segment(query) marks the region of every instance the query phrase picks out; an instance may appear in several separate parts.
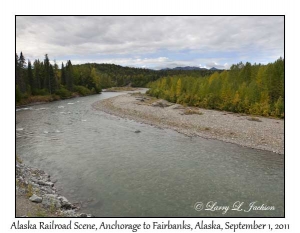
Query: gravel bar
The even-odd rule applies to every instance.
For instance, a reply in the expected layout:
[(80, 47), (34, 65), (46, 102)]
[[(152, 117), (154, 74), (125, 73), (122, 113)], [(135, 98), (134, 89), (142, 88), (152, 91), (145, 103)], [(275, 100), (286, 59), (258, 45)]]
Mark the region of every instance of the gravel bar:
[[(214, 139), (236, 144), (247, 147), (270, 151), (280, 154), (284, 154), (284, 120), (253, 116), (222, 111), (210, 110), (192, 107), (186, 107), (176, 104), (171, 104), (163, 106), (158, 105), (154, 105), (155, 101), (152, 97), (142, 95), (140, 96), (129, 94), (122, 95), (99, 101), (93, 104), (94, 108), (110, 114), (148, 124), (161, 128), (165, 128), (172, 129), (188, 136), (197, 136), (205, 138)], [(185, 114), (189, 110), (196, 112), (200, 114)]]

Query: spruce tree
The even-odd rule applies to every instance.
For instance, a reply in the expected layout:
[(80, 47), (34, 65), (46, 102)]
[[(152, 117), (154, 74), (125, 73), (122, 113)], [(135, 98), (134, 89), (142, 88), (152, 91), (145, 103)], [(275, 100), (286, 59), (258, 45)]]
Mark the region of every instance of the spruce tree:
[(62, 61), (61, 72), (61, 84), (65, 86), (66, 86), (66, 74), (64, 64)]
[(33, 74), (32, 69), (31, 62), (32, 61), (28, 60), (28, 65), (27, 72), (28, 80), (31, 91), (31, 93), (33, 89), (35, 89)]
[(50, 90), (49, 88), (50, 94), (52, 94), (56, 91), (57, 87), (57, 83), (55, 79), (55, 76), (53, 67), (50, 63), (49, 68), (49, 80)]
[(45, 83), (44, 81), (45, 85), (44, 85), (48, 90), (51, 95), (51, 87), (50, 80), (50, 76), (49, 72), (50, 74), (49, 68), (50, 70), (50, 62), (47, 54), (45, 54), (44, 65), (44, 69), (45, 81), (44, 79)]
[(72, 64), (70, 60), (68, 60), (66, 67), (66, 81), (67, 89), (71, 91), (73, 90), (73, 68)]
[(26, 79), (25, 81), (26, 71), (25, 72), (26, 63), (25, 58), (22, 52), (21, 51), (18, 61), (18, 72), (19, 70), (18, 76), (19, 74), (18, 81), (18, 85), (21, 92), (24, 93), (26, 92)]

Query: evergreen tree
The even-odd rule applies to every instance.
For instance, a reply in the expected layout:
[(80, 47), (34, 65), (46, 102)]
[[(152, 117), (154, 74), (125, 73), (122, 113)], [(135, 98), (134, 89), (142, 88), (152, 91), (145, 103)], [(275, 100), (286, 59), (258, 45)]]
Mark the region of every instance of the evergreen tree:
[(61, 84), (65, 86), (66, 86), (66, 74), (65, 71), (66, 73), (65, 69), (64, 64), (62, 61), (61, 72)]
[(73, 68), (72, 64), (70, 60), (69, 59), (66, 65), (66, 81), (67, 89), (71, 91), (73, 90), (73, 78), (74, 80), (73, 72)]
[(26, 63), (25, 58), (22, 52), (21, 51), (18, 61), (18, 82), (17, 84), (21, 92), (24, 93), (26, 92), (26, 79), (25, 81), (26, 73), (25, 69), (26, 67)]
[(19, 58), (16, 52), (15, 59), (15, 76), (16, 86), (20, 86), (20, 77), (21, 77), (20, 73)]
[(28, 61), (27, 73), (28, 75), (28, 80), (31, 92), (32, 92), (33, 89), (35, 89), (34, 80), (32, 69), (31, 63), (29, 59)]
[(55, 89), (57, 89), (60, 82), (59, 79), (59, 69), (57, 64), (55, 60), (54, 61), (53, 69), (54, 75)]
[(56, 82), (54, 70), (52, 65), (50, 63), (49, 68), (49, 74), (50, 90), (49, 88), (50, 94), (52, 93), (56, 93), (55, 92), (57, 88), (57, 82)]
[(42, 89), (42, 79), (41, 81), (42, 77), (41, 78), (42, 74), (42, 69), (41, 64), (39, 60), (35, 60), (34, 63), (34, 76), (35, 84), (35, 89), (32, 90), (34, 93), (36, 89)]
[(50, 73), (50, 62), (47, 54), (45, 54), (44, 65), (44, 78), (45, 76), (44, 83), (44, 88), (45, 86), (47, 90), (48, 90), (50, 94), (52, 94), (51, 92), (51, 88)]

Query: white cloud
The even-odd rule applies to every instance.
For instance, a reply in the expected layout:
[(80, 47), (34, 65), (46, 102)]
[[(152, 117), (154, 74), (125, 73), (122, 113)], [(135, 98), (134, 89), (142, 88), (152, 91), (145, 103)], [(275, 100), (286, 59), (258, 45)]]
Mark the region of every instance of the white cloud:
[[(235, 53), (243, 58), (248, 59), (256, 54), (264, 59), (283, 56), (284, 42), (284, 17), (252, 17), (248, 16), (238, 17), (226, 16), (222, 17), (210, 16), (187, 16), (173, 17), (169, 16), (141, 17), (120, 16), (82, 17), (67, 16), (63, 17), (27, 16), (17, 16), (17, 26), (16, 30), (17, 40), (17, 51), (23, 51), (28, 58), (41, 58), (46, 52), (51, 57), (58, 60), (62, 57), (70, 56), (75, 57), (85, 57), (85, 60), (92, 62), (96, 56), (109, 57), (103, 60), (119, 61), (121, 65), (131, 61), (131, 65), (142, 64), (163, 64), (180, 63), (185, 64), (187, 60), (195, 62), (199, 60), (203, 64), (208, 64), (213, 59), (203, 59), (193, 58), (184, 60), (179, 57), (170, 58), (166, 53), (175, 53), (179, 51), (190, 51), (200, 55), (213, 53), (218, 56), (218, 53)], [(115, 56), (130, 57), (130, 60), (118, 58), (110, 59)], [(221, 58), (215, 56), (214, 60), (219, 62)], [(157, 54), (156, 58), (147, 58)], [(166, 55), (161, 55), (165, 51)]]

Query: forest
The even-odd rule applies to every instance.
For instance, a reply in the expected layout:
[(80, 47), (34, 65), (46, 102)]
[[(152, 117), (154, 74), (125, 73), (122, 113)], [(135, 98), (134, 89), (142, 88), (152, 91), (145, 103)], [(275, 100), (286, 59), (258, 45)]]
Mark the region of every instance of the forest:
[(45, 56), (44, 60), (40, 61), (39, 59), (35, 60), (32, 65), (30, 60), (26, 61), (22, 51), (19, 56), (16, 54), (15, 68), (16, 72), (16, 104), (24, 104), (32, 102), (45, 101), (49, 101), (93, 94), (100, 93), (103, 88), (107, 88), (115, 86), (124, 86), (128, 85), (137, 86), (145, 86), (149, 81), (153, 81), (159, 78), (158, 74), (150, 70), (126, 67), (110, 64), (97, 64), (93, 63), (78, 65), (73, 65), (71, 61), (69, 60), (59, 66), (55, 61), (51, 63), (47, 54)]
[(165, 77), (159, 79), (148, 84), (149, 89), (148, 93), (152, 96), (165, 99), (171, 102), (204, 108), (221, 110), (256, 115), (284, 118), (284, 59), (280, 58), (274, 62), (266, 65), (246, 63), (241, 62), (231, 66), (230, 70), (225, 70), (221, 72), (216, 72), (209, 76), (203, 77), (194, 77), (183, 74)]
[(70, 60), (60, 66), (55, 61), (51, 63), (47, 54), (43, 60), (36, 59), (32, 64), (30, 60), (26, 60), (22, 52), (16, 55), (15, 67), (16, 73), (16, 105), (27, 104), (33, 102), (42, 102), (100, 93), (103, 88), (130, 86), (135, 87), (150, 87), (148, 94), (155, 97), (165, 99), (171, 102), (198, 107), (250, 114), (283, 118), (284, 116), (284, 59), (280, 58), (274, 62), (266, 65), (246, 63), (240, 63), (232, 65), (230, 69), (222, 71), (204, 70), (154, 70), (142, 68), (125, 67), (112, 64), (104, 64), (90, 63), (78, 65), (73, 65)]
[(176, 75), (187, 75), (195, 77), (210, 75), (214, 71), (206, 70), (185, 71), (181, 70), (160, 70), (160, 71), (142, 68), (125, 67), (113, 64), (102, 64), (90, 63), (78, 65), (73, 65), (70, 60), (58, 65), (55, 61), (50, 62), (48, 55), (46, 54), (43, 60), (36, 59), (32, 64), (30, 60), (26, 60), (24, 55), (21, 51), (20, 55), (16, 54), (15, 64), (16, 78), (16, 105), (27, 104), (33, 102), (45, 102), (61, 99), (70, 98), (76, 96), (82, 96), (99, 93), (105, 88), (129, 86), (136, 87), (146, 87), (147, 84), (156, 80), (162, 77), (166, 77)]
[(31, 60), (26, 61), (22, 51), (19, 56), (16, 54), (15, 68), (16, 74), (16, 104), (25, 104), (29, 102), (50, 101), (67, 98), (79, 95), (83, 96), (101, 92), (101, 87), (99, 83), (99, 78), (96, 72), (92, 69), (88, 70), (88, 74), (80, 72), (79, 74), (75, 73), (75, 68), (69, 59), (65, 64), (63, 62), (60, 69), (57, 63), (51, 64), (48, 56), (46, 53), (44, 60), (40, 61), (39, 59), (35, 60), (32, 65)]

